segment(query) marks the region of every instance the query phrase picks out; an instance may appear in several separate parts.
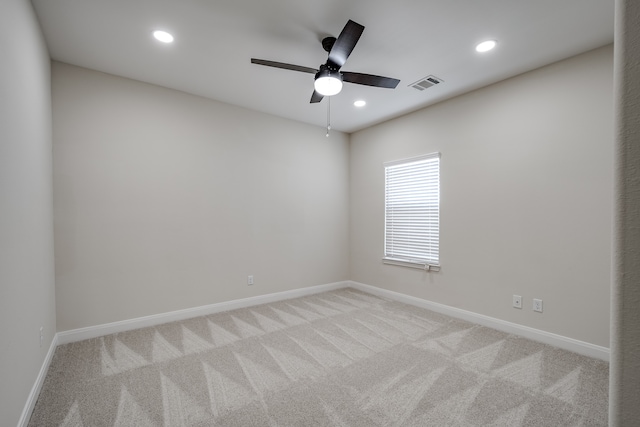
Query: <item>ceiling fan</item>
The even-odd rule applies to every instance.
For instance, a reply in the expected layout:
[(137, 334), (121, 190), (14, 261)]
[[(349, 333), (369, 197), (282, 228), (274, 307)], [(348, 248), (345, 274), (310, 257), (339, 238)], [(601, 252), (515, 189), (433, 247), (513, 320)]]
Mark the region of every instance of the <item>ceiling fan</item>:
[(327, 37), (322, 40), (322, 46), (328, 53), (327, 63), (320, 65), (319, 69), (266, 60), (251, 58), (251, 63), (261, 65), (308, 73), (315, 74), (314, 89), (310, 102), (317, 103), (321, 101), (324, 96), (333, 96), (341, 91), (343, 82), (393, 89), (397, 86), (400, 80), (392, 78), (360, 73), (344, 71), (340, 70), (353, 50), (365, 27), (353, 21), (349, 20), (338, 37)]

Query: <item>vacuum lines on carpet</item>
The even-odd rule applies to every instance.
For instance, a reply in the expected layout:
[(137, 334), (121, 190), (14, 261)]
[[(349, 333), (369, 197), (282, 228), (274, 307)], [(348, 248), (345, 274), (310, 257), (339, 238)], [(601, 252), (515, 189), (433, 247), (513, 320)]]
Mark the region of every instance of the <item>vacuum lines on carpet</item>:
[(352, 289), (339, 290), (210, 315), (63, 345), (56, 350), (29, 426), (364, 426), (607, 426), (608, 363)]

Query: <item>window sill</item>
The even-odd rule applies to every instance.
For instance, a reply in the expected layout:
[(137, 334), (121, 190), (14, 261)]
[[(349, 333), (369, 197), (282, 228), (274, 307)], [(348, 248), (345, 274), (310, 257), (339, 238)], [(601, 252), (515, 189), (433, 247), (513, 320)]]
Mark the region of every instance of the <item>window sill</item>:
[(389, 258), (383, 258), (382, 261), (384, 264), (400, 266), (418, 269), (424, 270), (430, 272), (440, 272), (440, 265), (427, 264), (418, 262), (414, 262), (408, 261)]

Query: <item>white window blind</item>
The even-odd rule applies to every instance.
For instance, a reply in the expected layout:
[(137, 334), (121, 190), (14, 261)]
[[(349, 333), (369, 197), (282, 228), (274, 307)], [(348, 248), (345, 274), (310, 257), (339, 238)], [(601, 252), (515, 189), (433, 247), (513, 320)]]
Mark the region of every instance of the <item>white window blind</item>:
[(439, 266), (439, 210), (440, 190), (439, 167), (440, 153), (426, 155), (404, 160), (385, 163), (385, 249), (384, 262), (396, 263), (422, 267), (429, 269), (432, 266)]

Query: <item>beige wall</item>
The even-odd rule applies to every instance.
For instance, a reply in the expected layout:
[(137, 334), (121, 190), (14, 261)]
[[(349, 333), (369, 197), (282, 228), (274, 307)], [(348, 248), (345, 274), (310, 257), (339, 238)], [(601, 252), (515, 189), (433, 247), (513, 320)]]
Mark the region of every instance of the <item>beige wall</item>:
[[(352, 280), (603, 346), (609, 346), (609, 298), (611, 265), (612, 175), (613, 150), (612, 47), (608, 46), (516, 77), (354, 134), (351, 138), (350, 276)], [(432, 152), (441, 152), (441, 273), (427, 273), (420, 270), (382, 264), (384, 204), (383, 162)], [(532, 298), (544, 299), (544, 313), (533, 313)], [(523, 310), (511, 308), (513, 294), (523, 295)]]
[[(53, 261), (53, 236), (51, 150), (51, 105), (50, 98), (49, 57), (30, 3), (24, 0), (3, 0), (0, 4), (0, 345), (0, 426), (13, 426), (17, 424), (28, 396), (44, 360), (56, 330)], [(44, 340), (40, 347), (40, 326), (44, 327)]]
[[(58, 331), (62, 331), (270, 293), (348, 280), (348, 136), (335, 131), (328, 139), (322, 129), (171, 90), (68, 65), (53, 62), (55, 236)], [(247, 275), (254, 274), (255, 284), (247, 287)]]
[[(59, 63), (53, 64), (57, 306), (60, 331), (257, 295), (349, 279), (608, 347), (612, 193), (612, 48), (608, 46), (546, 67), (351, 135), (350, 154), (347, 134), (334, 133), (328, 140), (321, 129), (138, 82)], [(381, 264), (383, 233), (383, 162), (436, 151), (442, 152), (441, 273), (432, 273)], [(545, 300), (543, 315), (531, 311), (533, 297)], [(513, 293), (524, 296), (523, 310), (510, 308)], [(253, 274), (257, 285), (246, 286), (246, 275)]]

